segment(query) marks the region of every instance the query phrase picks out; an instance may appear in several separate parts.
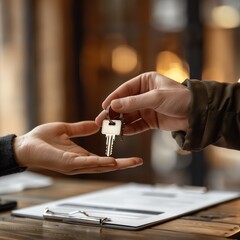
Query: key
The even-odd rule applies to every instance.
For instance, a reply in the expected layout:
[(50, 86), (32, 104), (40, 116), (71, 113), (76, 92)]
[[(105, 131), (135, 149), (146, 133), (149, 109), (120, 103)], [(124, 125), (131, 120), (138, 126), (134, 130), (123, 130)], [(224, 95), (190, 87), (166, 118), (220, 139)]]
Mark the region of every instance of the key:
[(102, 125), (102, 134), (106, 135), (106, 154), (107, 156), (111, 156), (112, 155), (113, 145), (115, 138), (116, 135), (121, 135), (122, 129), (122, 121), (120, 120), (108, 120), (104, 119)]

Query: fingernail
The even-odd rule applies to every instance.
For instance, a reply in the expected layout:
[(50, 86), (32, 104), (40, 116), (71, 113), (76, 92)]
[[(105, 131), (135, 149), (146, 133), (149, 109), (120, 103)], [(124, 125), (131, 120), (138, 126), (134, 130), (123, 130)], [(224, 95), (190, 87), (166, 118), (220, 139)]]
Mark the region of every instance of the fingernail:
[(137, 160), (136, 161), (136, 165), (142, 165), (143, 164), (143, 160), (139, 159)]

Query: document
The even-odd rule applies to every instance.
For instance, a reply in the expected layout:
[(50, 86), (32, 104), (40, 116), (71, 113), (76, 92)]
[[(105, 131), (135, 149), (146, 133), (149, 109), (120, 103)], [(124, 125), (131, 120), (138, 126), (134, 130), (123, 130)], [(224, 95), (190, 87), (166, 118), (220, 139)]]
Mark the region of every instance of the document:
[(152, 185), (132, 183), (122, 185), (94, 192), (68, 198), (39, 205), (12, 211), (12, 215), (16, 216), (42, 219), (57, 220), (69, 223), (80, 224), (97, 224), (103, 227), (119, 228), (123, 229), (134, 230), (140, 229), (172, 219), (189, 213), (195, 211), (237, 198), (240, 196), (239, 192), (217, 191), (207, 191), (203, 188), (188, 187), (179, 187), (175, 185)]

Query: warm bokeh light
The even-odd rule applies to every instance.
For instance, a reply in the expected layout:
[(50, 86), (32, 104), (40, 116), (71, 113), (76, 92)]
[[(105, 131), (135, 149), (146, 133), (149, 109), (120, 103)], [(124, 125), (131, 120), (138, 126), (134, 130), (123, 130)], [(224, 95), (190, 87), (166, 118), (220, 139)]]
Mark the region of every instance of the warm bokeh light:
[(231, 6), (223, 5), (221, 6), (215, 7), (212, 12), (212, 18), (215, 24), (220, 27), (229, 29), (238, 27), (240, 24), (240, 15), (237, 9)]
[(157, 55), (157, 59), (156, 64), (157, 64), (156, 68), (157, 72), (161, 73), (162, 74), (179, 82), (183, 82), (185, 79), (189, 77), (188, 71), (186, 69), (187, 63), (180, 59), (175, 53), (168, 51), (162, 51)]
[(138, 60), (138, 55), (135, 49), (131, 47), (128, 45), (118, 45), (112, 52), (112, 69), (118, 73), (121, 74), (127, 74), (133, 72), (137, 67), (139, 65)]

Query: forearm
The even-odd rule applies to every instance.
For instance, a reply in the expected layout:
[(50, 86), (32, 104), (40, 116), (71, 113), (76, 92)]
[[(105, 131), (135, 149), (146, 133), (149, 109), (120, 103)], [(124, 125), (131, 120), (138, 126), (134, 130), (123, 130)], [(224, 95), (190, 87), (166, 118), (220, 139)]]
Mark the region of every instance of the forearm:
[[(191, 90), (192, 96), (192, 101), (189, 110), (189, 128), (184, 137), (182, 135), (182, 143), (180, 143), (183, 149), (193, 151), (200, 150), (211, 144), (223, 147), (235, 149), (240, 149), (240, 142), (239, 144), (240, 136), (240, 84), (231, 84), (208, 81), (188, 80), (183, 83)], [(174, 133), (175, 138), (179, 140), (179, 134)]]
[(25, 170), (25, 168), (20, 167), (17, 163), (14, 156), (13, 142), (15, 137), (17, 137), (14, 135), (7, 135), (9, 136), (1, 137), (0, 138), (0, 176), (1, 176), (14, 173), (21, 172)]

